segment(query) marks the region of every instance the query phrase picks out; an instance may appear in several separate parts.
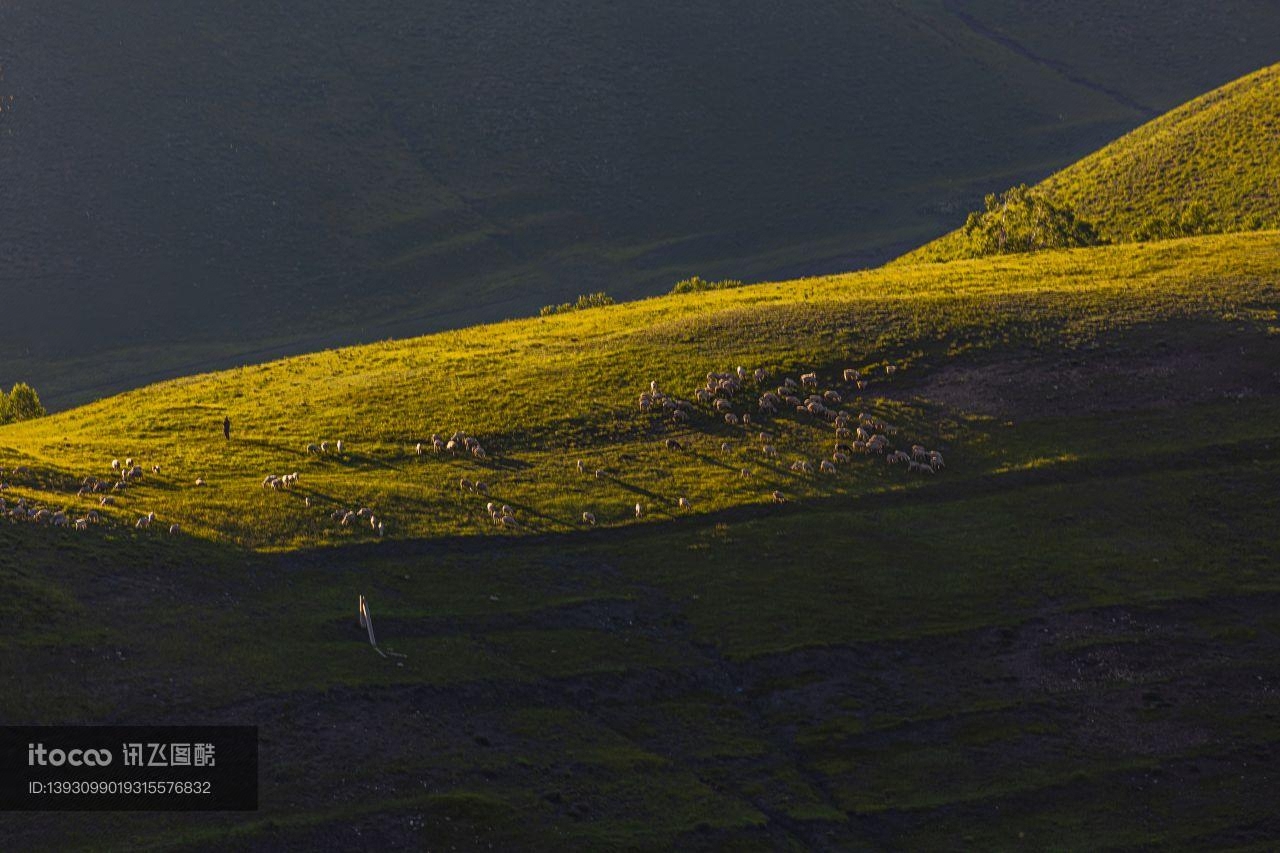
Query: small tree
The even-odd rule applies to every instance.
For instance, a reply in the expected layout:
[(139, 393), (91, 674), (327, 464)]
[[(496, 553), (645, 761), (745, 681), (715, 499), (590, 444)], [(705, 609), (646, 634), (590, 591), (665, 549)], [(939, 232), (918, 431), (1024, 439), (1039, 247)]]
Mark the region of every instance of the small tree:
[(46, 412), (35, 390), (28, 383), (20, 382), (15, 384), (8, 395), (7, 404), (10, 420), (18, 421), (36, 418), (44, 416)]
[(614, 304), (614, 299), (605, 292), (601, 291), (588, 294), (579, 295), (575, 303), (564, 303), (557, 305), (547, 305), (540, 308), (539, 316), (546, 316), (573, 311), (605, 306)]
[(973, 257), (1001, 254), (1033, 252), (1038, 250), (1096, 245), (1103, 242), (1092, 224), (1075, 216), (1070, 210), (1056, 205), (1024, 184), (1010, 189), (1001, 195), (990, 194), (985, 197), (985, 210), (971, 213), (963, 229), (969, 255)]
[(696, 275), (676, 283), (670, 293), (677, 294), (734, 288), (743, 286), (743, 281), (728, 279), (717, 281), (704, 280)]

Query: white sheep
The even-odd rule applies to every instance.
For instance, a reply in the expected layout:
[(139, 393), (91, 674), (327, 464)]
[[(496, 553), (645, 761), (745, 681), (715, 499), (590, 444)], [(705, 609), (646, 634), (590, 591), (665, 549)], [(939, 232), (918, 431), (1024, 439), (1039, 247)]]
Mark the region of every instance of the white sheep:
[(344, 444), (343, 440), (337, 440), (335, 446), (337, 454), (344, 454)]
[(578, 459), (576, 465), (577, 470), (580, 474), (585, 472), (585, 463), (583, 459)]
[(781, 491), (774, 490), (771, 494), (773, 501), (780, 504), (786, 502), (786, 498), (784, 496)]
[(816, 372), (809, 372), (811, 373), (802, 374), (800, 378), (801, 385), (804, 386), (817, 387), (817, 376)]
[(728, 442), (722, 442), (720, 446), (720, 451), (723, 453), (730, 453), (732, 450), (732, 445)]
[(691, 508), (691, 504), (688, 498), (682, 496), (678, 498), (677, 504), (680, 509), (685, 510)]
[(306, 448), (307, 454), (317, 454), (317, 455), (321, 453), (321, 449), (320, 445), (313, 443), (309, 443)]
[(762, 454), (767, 458), (777, 458), (778, 454), (776, 447), (767, 444), (762, 447)]
[(843, 377), (846, 382), (855, 382), (860, 378), (860, 374), (856, 369), (850, 368), (846, 368), (843, 372)]
[(111, 467), (113, 471), (119, 471), (121, 467), (120, 459), (113, 459), (111, 463)]
[(201, 477), (197, 477), (193, 484), (197, 487), (202, 487), (206, 485), (206, 481)]
[(819, 470), (824, 473), (832, 474), (836, 473), (836, 466), (831, 460), (822, 460), (819, 467)]
[(642, 518), (643, 514), (643, 508), (641, 503), (637, 502), (635, 505), (635, 518), (638, 519)]
[(170, 535), (177, 535), (181, 530), (179, 523), (175, 523), (170, 525), (169, 532)]
[(724, 419), (725, 423), (729, 425), (734, 426), (738, 425), (739, 419), (737, 415), (733, 413), (728, 413), (724, 415)]
[(415, 446), (415, 455), (420, 457), (424, 454), (424, 450), (422, 442), (418, 442)]
[(593, 526), (597, 523), (595, 514), (585, 510), (582, 514), (582, 520), (585, 524)]

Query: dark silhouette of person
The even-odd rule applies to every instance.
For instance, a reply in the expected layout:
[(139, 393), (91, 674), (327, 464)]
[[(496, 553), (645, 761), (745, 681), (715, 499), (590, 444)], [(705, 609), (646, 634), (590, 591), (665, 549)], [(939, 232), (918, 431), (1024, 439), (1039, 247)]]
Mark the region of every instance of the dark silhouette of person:
[(223, 431), (225, 439), (229, 440), (230, 437), (231, 423), (229, 416), (224, 417), (223, 425)]

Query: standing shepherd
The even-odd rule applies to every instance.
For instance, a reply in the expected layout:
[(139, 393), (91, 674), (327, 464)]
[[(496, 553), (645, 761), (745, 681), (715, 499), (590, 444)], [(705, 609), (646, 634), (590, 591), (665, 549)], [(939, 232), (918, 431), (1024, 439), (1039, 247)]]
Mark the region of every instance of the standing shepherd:
[(223, 426), (224, 439), (229, 440), (230, 436), (231, 426), (231, 422), (229, 416), (225, 416), (222, 426)]

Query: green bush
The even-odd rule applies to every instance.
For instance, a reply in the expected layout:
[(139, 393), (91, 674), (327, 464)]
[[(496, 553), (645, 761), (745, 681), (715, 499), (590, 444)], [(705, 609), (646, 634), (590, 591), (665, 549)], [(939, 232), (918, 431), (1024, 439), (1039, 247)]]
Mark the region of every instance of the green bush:
[(989, 194), (985, 199), (985, 210), (971, 213), (962, 229), (968, 257), (984, 257), (989, 255), (1034, 252), (1039, 250), (1098, 245), (1103, 242), (1092, 224), (1075, 216), (1070, 210), (1056, 205), (1024, 184), (1010, 189), (1001, 195)]
[(28, 384), (20, 382), (15, 384), (7, 395), (0, 391), (0, 424), (36, 418), (44, 416), (46, 411), (42, 404), (36, 391)]
[(671, 290), (671, 294), (677, 294), (734, 288), (743, 286), (743, 281), (728, 279), (717, 281), (704, 280), (697, 276), (678, 281)]
[(539, 316), (545, 316), (573, 311), (605, 306), (614, 304), (615, 300), (604, 291), (579, 295), (576, 302), (557, 305), (547, 305), (540, 308)]

